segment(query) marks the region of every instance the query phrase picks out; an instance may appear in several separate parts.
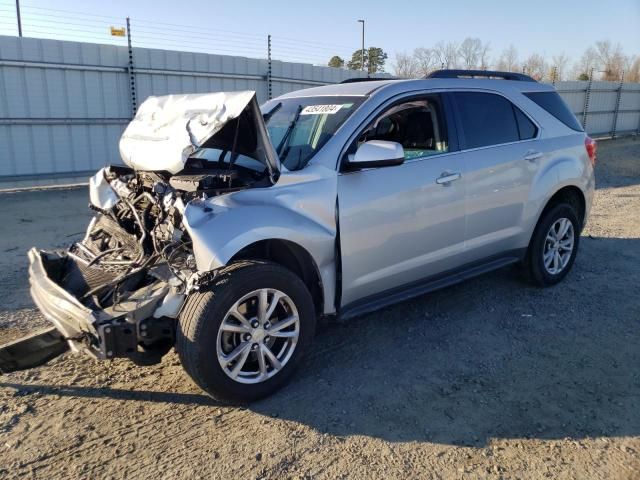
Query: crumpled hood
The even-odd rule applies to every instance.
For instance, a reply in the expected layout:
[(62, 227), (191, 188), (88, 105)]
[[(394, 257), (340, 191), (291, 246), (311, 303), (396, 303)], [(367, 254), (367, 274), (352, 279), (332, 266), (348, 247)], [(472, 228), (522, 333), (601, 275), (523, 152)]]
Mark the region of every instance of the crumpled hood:
[(237, 118), (246, 110), (251, 117), (258, 136), (257, 158), (266, 164), (272, 176), (279, 170), (279, 162), (271, 144), (256, 100), (255, 91), (243, 91), (239, 92), (223, 92), (200, 94), (189, 94), (149, 97), (141, 104), (134, 118), (129, 124), (122, 135), (119, 145), (120, 155), (125, 164), (134, 169), (152, 171), (165, 170), (173, 174), (183, 169), (188, 158), (218, 132), (230, 121)]

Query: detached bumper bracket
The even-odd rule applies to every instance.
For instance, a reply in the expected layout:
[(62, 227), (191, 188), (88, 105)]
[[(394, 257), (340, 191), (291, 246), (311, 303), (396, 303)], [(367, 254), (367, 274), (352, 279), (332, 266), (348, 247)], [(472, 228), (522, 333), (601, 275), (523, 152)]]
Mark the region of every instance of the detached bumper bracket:
[(40, 366), (44, 364), (67, 351), (69, 347), (68, 343), (61, 334), (54, 326), (45, 330), (39, 331), (17, 340), (0, 346), (0, 374), (8, 373)]
[(99, 326), (98, 329), (98, 335), (100, 339), (101, 351), (105, 358), (110, 359), (117, 357), (130, 357), (134, 355), (137, 349), (136, 326), (123, 321), (121, 322), (115, 321), (115, 322)]

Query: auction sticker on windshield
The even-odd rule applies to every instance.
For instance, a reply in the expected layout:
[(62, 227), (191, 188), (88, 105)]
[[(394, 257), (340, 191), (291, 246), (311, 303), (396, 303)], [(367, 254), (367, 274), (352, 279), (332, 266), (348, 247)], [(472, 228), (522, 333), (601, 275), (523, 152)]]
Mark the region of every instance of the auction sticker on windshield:
[(331, 104), (329, 105), (311, 105), (306, 107), (301, 111), (300, 115), (334, 114), (338, 112), (343, 105), (341, 104)]

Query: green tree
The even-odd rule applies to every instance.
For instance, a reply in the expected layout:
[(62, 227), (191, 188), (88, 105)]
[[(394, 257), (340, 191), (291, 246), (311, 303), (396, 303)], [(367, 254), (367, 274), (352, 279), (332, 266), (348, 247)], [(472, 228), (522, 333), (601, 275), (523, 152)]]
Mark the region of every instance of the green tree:
[(578, 77), (578, 80), (584, 81), (588, 81), (589, 79), (589, 75), (585, 73), (581, 73)]
[[(368, 73), (371, 74), (380, 72), (384, 72), (384, 66), (388, 56), (380, 47), (371, 47), (364, 50), (364, 65)], [(347, 64), (347, 68), (351, 70), (362, 70), (362, 50), (357, 50), (353, 52), (351, 60)]]
[(370, 47), (368, 50), (368, 73), (372, 74), (375, 73), (384, 72), (384, 66), (386, 61), (388, 57), (387, 53), (380, 48), (376, 47)]
[[(363, 70), (362, 63), (363, 59), (362, 58), (362, 50), (359, 49), (353, 52), (351, 60), (347, 62), (347, 68), (351, 70)], [(368, 62), (368, 51), (364, 49), (364, 64), (366, 65)]]
[(342, 68), (344, 67), (345, 61), (339, 56), (335, 55), (329, 60), (328, 65), (329, 67)]

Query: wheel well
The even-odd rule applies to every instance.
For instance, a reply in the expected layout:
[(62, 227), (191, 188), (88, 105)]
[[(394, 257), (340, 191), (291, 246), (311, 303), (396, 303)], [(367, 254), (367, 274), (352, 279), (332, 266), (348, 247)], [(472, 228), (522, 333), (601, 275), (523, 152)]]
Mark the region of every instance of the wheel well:
[(574, 207), (579, 220), (581, 221), (580, 230), (584, 226), (585, 214), (585, 198), (583, 192), (578, 187), (572, 186), (566, 186), (557, 191), (547, 203), (540, 217), (540, 218), (550, 209), (556, 205), (562, 203), (568, 203)]
[(320, 315), (324, 312), (324, 303), (322, 285), (318, 269), (312, 256), (303, 248), (297, 244), (286, 240), (278, 239), (271, 239), (256, 242), (245, 247), (233, 256), (228, 263), (241, 259), (252, 259), (267, 260), (278, 264), (288, 269), (298, 276), (305, 284), (312, 296), (317, 314)]

